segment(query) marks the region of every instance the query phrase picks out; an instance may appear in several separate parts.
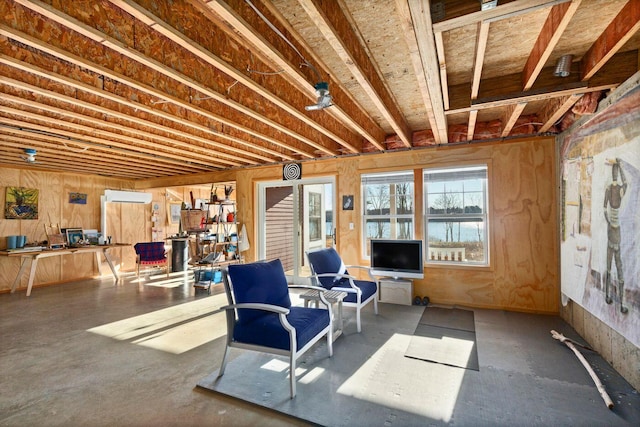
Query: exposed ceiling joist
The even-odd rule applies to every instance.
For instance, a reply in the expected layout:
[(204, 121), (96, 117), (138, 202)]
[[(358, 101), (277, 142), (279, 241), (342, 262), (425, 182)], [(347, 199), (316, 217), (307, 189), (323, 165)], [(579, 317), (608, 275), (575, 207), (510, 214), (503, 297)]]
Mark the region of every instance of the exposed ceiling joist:
[[(176, 138), (172, 138), (140, 129), (135, 129), (136, 135), (145, 138), (154, 144), (161, 142), (174, 147), (176, 152), (186, 157), (190, 156), (215, 158), (223, 167), (258, 164), (257, 160), (253, 160), (225, 153), (216, 152), (215, 147), (208, 140), (195, 137), (191, 135), (181, 136), (189, 141), (182, 141)], [(46, 112), (53, 116), (62, 116), (67, 118), (66, 122), (71, 125), (84, 122), (93, 127), (95, 135), (100, 134), (99, 128), (105, 128), (113, 130), (113, 135), (124, 135), (131, 132), (132, 129), (118, 123), (113, 123), (103, 119), (98, 119), (89, 115), (76, 113), (65, 108), (60, 108), (6, 94), (5, 93), (1, 101), (10, 101), (36, 111)], [(76, 102), (79, 106), (93, 110), (91, 106), (81, 102)], [(202, 145), (198, 146), (189, 142), (198, 140)], [(126, 116), (120, 117), (124, 120), (129, 120)], [(105, 137), (110, 137), (105, 132)], [(117, 117), (118, 113), (112, 116)]]
[(527, 90), (531, 88), (557, 44), (566, 28), (579, 7), (582, 0), (572, 0), (571, 2), (563, 3), (553, 6), (530, 54), (523, 71), (523, 90)]
[(519, 0), (509, 2), (483, 11), (479, 10), (473, 13), (439, 22), (433, 24), (433, 28), (435, 32), (449, 31), (464, 27), (468, 25), (477, 24), (483, 21), (492, 21), (504, 19), (521, 14), (534, 11), (540, 8), (545, 8), (572, 0)]
[[(189, 152), (169, 146), (163, 146), (161, 151), (153, 142), (109, 131), (102, 131), (95, 128), (77, 123), (71, 123), (42, 114), (34, 113), (0, 105), (0, 123), (16, 125), (17, 121), (1, 114), (18, 116), (31, 121), (27, 124), (30, 129), (36, 129), (80, 141), (85, 140), (106, 147), (115, 147), (132, 152), (136, 151), (157, 158), (162, 158), (169, 162), (177, 164), (197, 164), (205, 170), (240, 165), (240, 163), (216, 159), (209, 156), (205, 158), (200, 156), (192, 155), (193, 151)], [(75, 131), (64, 130), (69, 127)], [(38, 123), (47, 123), (46, 127)]]
[(474, 136), (477, 118), (478, 114), (478, 110), (470, 110), (469, 113), (468, 123), (467, 140), (473, 140)]
[(583, 66), (582, 81), (587, 80), (594, 76), (620, 49), (640, 28), (640, 0), (629, 0), (615, 18), (593, 44), (583, 58)]
[(554, 126), (564, 115), (583, 95), (581, 94), (575, 94), (571, 95), (555, 98), (553, 102), (548, 103), (540, 113), (538, 113), (538, 116), (542, 123), (543, 123), (539, 130), (541, 133), (546, 132)]
[[(417, 82), (419, 94), (424, 104), (427, 115), (428, 122), (435, 142), (439, 144), (447, 141), (441, 139), (441, 133), (433, 130), (438, 129), (436, 120), (429, 87), (423, 67), (422, 58), (418, 44), (410, 9), (406, 0), (396, 0), (396, 9), (400, 16), (401, 30), (408, 47), (411, 62)], [(443, 99), (443, 105), (448, 102), (448, 98)], [(442, 90), (447, 90), (443, 86)]]
[(436, 127), (432, 129), (434, 134), (438, 133), (438, 137), (439, 143), (443, 144), (448, 142), (447, 128), (447, 120), (445, 115), (444, 104), (441, 95), (442, 91), (440, 79), (439, 67), (436, 52), (434, 33), (432, 26), (430, 12), (428, 7), (425, 3), (418, 0), (408, 0), (409, 4), (409, 8), (415, 29), (415, 36), (418, 42), (418, 46), (423, 70), (429, 91), (429, 98), (431, 102), (431, 110), (433, 111)]
[[(130, 0), (110, 0), (115, 4), (156, 31), (197, 57), (219, 70), (239, 83), (247, 87), (268, 101), (278, 106), (291, 115), (337, 142), (347, 149), (354, 153), (358, 151), (354, 146), (342, 137), (321, 125), (294, 106), (281, 99), (219, 57), (215, 55), (164, 22), (147, 10)], [(176, 73), (168, 71), (166, 66), (153, 62), (145, 64), (174, 78), (185, 79)], [(207, 90), (207, 95), (223, 103), (228, 102), (223, 95)], [(317, 144), (312, 143), (311, 145), (329, 155), (337, 155), (337, 153)], [(190, 79), (182, 82), (198, 90), (204, 86)], [(135, 59), (142, 63), (146, 62), (137, 54)], [(118, 51), (124, 54), (124, 48), (114, 47)], [(244, 111), (246, 107), (242, 106), (240, 110)]]
[[(187, 167), (192, 167), (188, 162), (165, 158), (155, 153), (151, 154), (138, 152), (129, 149), (125, 146), (119, 146), (107, 145), (102, 141), (96, 138), (88, 137), (70, 132), (61, 131), (45, 126), (29, 123), (27, 128), (25, 123), (16, 119), (2, 118), (0, 122), (0, 130), (3, 135), (17, 135), (34, 141), (46, 141), (56, 146), (62, 156), (69, 152), (90, 152), (85, 158), (87, 162), (95, 157), (99, 160), (103, 158), (106, 153), (112, 153), (108, 157), (113, 159), (126, 160), (127, 165), (143, 165), (151, 159), (156, 169), (156, 174), (162, 174), (162, 169), (166, 168), (172, 173), (178, 174)], [(195, 171), (205, 172), (211, 169), (199, 166), (194, 166)]]
[[(253, 119), (264, 123), (307, 144), (317, 150), (331, 156), (337, 156), (338, 152), (307, 138), (293, 132), (284, 126), (250, 109), (238, 102), (234, 101), (223, 95), (208, 88), (182, 73), (176, 71), (152, 58), (148, 57), (101, 32), (37, 0), (16, 0), (31, 9), (62, 25), (71, 29), (99, 43), (112, 50), (180, 83), (197, 91), (248, 116)], [(314, 124), (317, 130), (324, 129)], [(305, 120), (306, 125), (313, 122)], [(334, 139), (341, 139), (336, 137)]]
[[(277, 50), (269, 40), (273, 38), (273, 34), (261, 34), (233, 9), (231, 5), (220, 0), (206, 1), (206, 6), (214, 13), (226, 22), (234, 30), (255, 47), (257, 52), (284, 72), (291, 83), (298, 86), (303, 93), (309, 94), (309, 99), (314, 101), (315, 94), (314, 87), (300, 70), (308, 65), (294, 66), (292, 59), (285, 58), (285, 53)], [(379, 150), (385, 149), (380, 142), (384, 139), (384, 132), (353, 100), (329, 74), (328, 79), (331, 94), (334, 100), (334, 106), (325, 111), (358, 132)], [(305, 57), (306, 50), (303, 46), (291, 50), (303, 56), (295, 59), (303, 61), (310, 61)], [(200, 0), (190, 0), (196, 5), (201, 5)], [(203, 8), (203, 13), (207, 13), (208, 9)], [(290, 39), (286, 41), (293, 43)], [(305, 53), (300, 52), (301, 48)]]
[(486, 48), (489, 35), (490, 23), (486, 21), (478, 22), (478, 29), (476, 43), (474, 67), (473, 68), (473, 75), (471, 87), (471, 99), (476, 99), (478, 95), (482, 73)]
[[(419, 0), (380, 2), (308, 0), (118, 0), (67, 2), (43, 0), (6, 0), (0, 3), (0, 156), (1, 165), (96, 174), (145, 182), (206, 180), (236, 168), (400, 149), (417, 149), (442, 144), (520, 135), (532, 136), (564, 131), (579, 116), (589, 115), (595, 101), (620, 84), (638, 84), (633, 76), (640, 67), (640, 0), (515, 0), (481, 12), (479, 1), (438, 0), (433, 16), (430, 2)], [(555, 76), (553, 62), (568, 53), (576, 58), (566, 77)], [(24, 163), (24, 149), (30, 147), (40, 152), (37, 164)], [(316, 111), (306, 110), (314, 100), (333, 106)], [(313, 86), (321, 81), (329, 83), (330, 96)]]
[(527, 104), (526, 102), (521, 102), (517, 104), (510, 104), (505, 108), (505, 112), (503, 116), (502, 122), (503, 124), (502, 137), (507, 137), (510, 133)]
[[(292, 151), (306, 158), (314, 158), (313, 154), (292, 144), (287, 145), (277, 139), (253, 130), (247, 126), (240, 124), (192, 104), (186, 103), (182, 100), (152, 87), (140, 83), (120, 73), (115, 72), (65, 51), (49, 46), (34, 38), (4, 25), (0, 25), (0, 34), (77, 66), (91, 71), (101, 76), (131, 87), (158, 100), (157, 104), (168, 102), (202, 116), (211, 121), (214, 127), (218, 122), (222, 125), (231, 127), (255, 137)], [(19, 61), (0, 54), (0, 62), (55, 81), (93, 94), (150, 114), (205, 132), (224, 138), (222, 134), (216, 130), (212, 130), (212, 125), (204, 126), (137, 102), (130, 101), (112, 93), (73, 79), (42, 70), (35, 66), (29, 66)], [(287, 160), (292, 160), (293, 158), (281, 153), (276, 154)], [(259, 144), (251, 144), (255, 150), (264, 150)], [(250, 143), (244, 141), (245, 146)]]
[(315, 23), (318, 28), (341, 59), (373, 103), (390, 125), (407, 148), (412, 147), (411, 136), (408, 126), (398, 108), (395, 100), (389, 93), (378, 73), (377, 67), (370, 60), (370, 55), (363, 47), (358, 36), (354, 33), (348, 19), (341, 8), (336, 8), (335, 3), (315, 0), (299, 0), (302, 6)]

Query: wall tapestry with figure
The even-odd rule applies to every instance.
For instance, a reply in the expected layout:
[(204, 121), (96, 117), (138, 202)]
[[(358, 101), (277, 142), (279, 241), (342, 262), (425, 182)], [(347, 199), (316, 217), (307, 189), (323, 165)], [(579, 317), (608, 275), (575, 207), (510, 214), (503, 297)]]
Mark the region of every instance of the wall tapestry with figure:
[(562, 284), (563, 302), (570, 298), (618, 332), (635, 345), (640, 347), (640, 107), (640, 89), (636, 88), (612, 106), (600, 113), (564, 141), (562, 148), (562, 191), (563, 207), (561, 252), (562, 262)]

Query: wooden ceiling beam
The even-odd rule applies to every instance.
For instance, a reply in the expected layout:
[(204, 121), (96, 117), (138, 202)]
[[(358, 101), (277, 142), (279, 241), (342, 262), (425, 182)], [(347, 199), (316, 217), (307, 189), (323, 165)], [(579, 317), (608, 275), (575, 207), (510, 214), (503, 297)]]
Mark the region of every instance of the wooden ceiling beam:
[(593, 44), (583, 57), (582, 75), (581, 77), (583, 81), (588, 80), (596, 74), (620, 49), (640, 28), (640, 0), (629, 0), (618, 14)]
[[(33, 148), (37, 150), (38, 162), (42, 164), (51, 160), (56, 160), (65, 165), (67, 170), (82, 168), (89, 173), (96, 173), (103, 174), (111, 172), (116, 168), (119, 174), (125, 172), (132, 177), (143, 176), (152, 176), (158, 173), (158, 169), (157, 165), (134, 164), (128, 159), (123, 157), (117, 160), (115, 160), (104, 152), (89, 151), (83, 150), (76, 152), (62, 145), (58, 149), (49, 148), (45, 142), (36, 141), (32, 138), (23, 138), (13, 137), (7, 134), (2, 134), (2, 128), (0, 128), (0, 134), (2, 138), (4, 146), (11, 147), (19, 149), (18, 153), (22, 154), (25, 147)], [(96, 161), (91, 161), (90, 156), (100, 156)], [(179, 169), (172, 172), (179, 173)]]
[(441, 31), (434, 34), (435, 39), (436, 51), (439, 65), (440, 73), (440, 77), (442, 89), (442, 93), (444, 109), (446, 110), (450, 108), (449, 101), (448, 87), (447, 68), (446, 63), (444, 43)]
[(473, 139), (475, 132), (475, 128), (477, 120), (478, 110), (473, 110), (469, 111), (469, 116), (467, 128), (468, 128), (467, 133), (467, 140), (469, 141), (473, 140)]
[[(15, 125), (0, 126), (0, 135), (5, 139), (23, 143), (23, 147), (32, 146), (40, 150), (47, 145), (53, 144), (53, 151), (63, 159), (69, 154), (84, 156), (84, 163), (95, 163), (103, 161), (115, 168), (133, 171), (137, 170), (157, 174), (177, 174), (184, 173), (184, 165), (176, 165), (172, 163), (168, 163), (146, 156), (131, 155), (125, 151), (117, 151), (95, 144), (85, 143), (81, 141), (75, 141), (70, 138), (67, 140), (56, 137), (45, 132), (40, 133), (24, 130)], [(74, 148), (81, 144), (83, 144), (84, 148)], [(87, 158), (87, 153), (92, 156)]]
[(489, 22), (483, 21), (478, 24), (475, 52), (475, 56), (471, 89), (471, 100), (477, 99), (479, 90), (484, 60), (487, 44), (489, 34), (490, 24)]
[(399, 138), (407, 148), (412, 147), (411, 131), (394, 98), (385, 85), (376, 66), (371, 60), (372, 56), (361, 43), (359, 37), (355, 34), (347, 16), (346, 8), (336, 7), (334, 1), (314, 0), (299, 0), (299, 2), (328, 42), (374, 105), (396, 133)]
[[(79, 144), (84, 141), (106, 148), (119, 149), (129, 153), (159, 159), (163, 159), (167, 162), (183, 166), (198, 167), (205, 171), (214, 168), (221, 168), (220, 163), (208, 162), (201, 159), (194, 161), (188, 160), (187, 156), (177, 150), (170, 152), (163, 152), (158, 146), (148, 142), (108, 132), (100, 132), (104, 137), (96, 137), (86, 134), (68, 131), (57, 127), (40, 125), (26, 120), (28, 119), (35, 120), (59, 126), (66, 126), (89, 133), (97, 133), (93, 128), (76, 124), (72, 124), (28, 112), (7, 107), (0, 105), (0, 113), (10, 114), (19, 116), (22, 120), (16, 120), (5, 117), (0, 117), (0, 122), (15, 126), (27, 128), (71, 138)], [(112, 139), (105, 139), (107, 134)], [(144, 144), (143, 146), (131, 144)]]
[[(16, 158), (20, 154), (18, 150), (6, 149), (0, 148), (0, 166), (5, 166), (14, 167), (22, 169), (29, 168), (29, 170), (38, 170), (59, 172), (64, 171), (68, 172), (72, 170), (74, 174), (83, 174), (108, 177), (116, 177), (113, 173), (114, 169), (100, 168), (95, 168), (89, 165), (76, 162), (66, 161), (62, 159), (47, 159), (46, 163), (40, 160), (36, 163), (29, 163), (19, 160), (11, 160), (11, 158)], [(148, 178), (148, 176), (140, 173), (124, 172), (117, 174), (117, 178), (135, 180)]]
[(513, 127), (522, 113), (528, 102), (519, 102), (515, 104), (509, 104), (506, 108), (502, 120), (503, 128), (501, 137), (506, 137), (510, 134)]
[(581, 94), (575, 94), (556, 98), (555, 98), (546, 103), (540, 112), (536, 113), (538, 118), (542, 124), (538, 131), (540, 134), (546, 132), (560, 120), (565, 114), (583, 95)]
[(447, 123), (442, 96), (442, 89), (440, 79), (439, 65), (436, 55), (436, 50), (434, 32), (431, 20), (430, 12), (428, 3), (418, 0), (409, 0), (409, 8), (415, 31), (415, 37), (417, 41), (420, 58), (422, 65), (421, 70), (416, 71), (424, 73), (428, 88), (431, 107), (435, 120), (435, 127), (432, 126), (433, 133), (439, 136), (435, 138), (440, 144), (444, 144), (448, 142)]
[[(184, 49), (222, 72), (280, 108), (289, 114), (312, 128), (337, 142), (354, 154), (361, 151), (357, 148), (343, 137), (323, 126), (285, 100), (271, 92), (221, 58), (215, 55), (184, 34), (172, 27), (154, 14), (131, 0), (108, 0), (113, 4), (148, 25), (154, 30)], [(337, 154), (314, 142), (315, 148), (330, 155)], [(215, 99), (220, 102), (225, 102), (227, 97), (216, 93)], [(122, 48), (119, 43), (115, 50), (122, 52)], [(154, 60), (150, 67), (158, 67)], [(161, 68), (166, 70), (166, 66), (162, 65)], [(243, 109), (248, 108), (243, 105)]]
[[(548, 93), (550, 97), (554, 97), (573, 94), (612, 89), (622, 83), (637, 71), (637, 51), (628, 51), (616, 55), (592, 78), (587, 82), (580, 81), (580, 76), (575, 73), (566, 78), (554, 77), (553, 73), (554, 67), (545, 67), (531, 90), (527, 91), (520, 90), (522, 80), (521, 73), (517, 73), (483, 80), (478, 100), (469, 101), (470, 92), (469, 83), (452, 86), (450, 90), (452, 97), (452, 108), (446, 112), (447, 116), (463, 112), (467, 113), (473, 109), (481, 109), (492, 108), (492, 101), (507, 100), (514, 100), (531, 95), (527, 101), (544, 100), (544, 94)], [(566, 93), (561, 93), (565, 90), (570, 90)]]
[[(152, 128), (170, 135), (178, 136), (185, 139), (197, 141), (203, 144), (203, 148), (210, 150), (215, 150), (216, 155), (230, 158), (239, 161), (256, 164), (257, 162), (246, 159), (241, 157), (230, 155), (221, 151), (229, 148), (233, 148), (202, 137), (157, 124), (154, 122), (142, 119), (97, 105), (41, 88), (9, 78), (4, 78), (0, 84), (5, 84), (14, 88), (30, 92), (50, 99), (68, 104), (72, 108), (78, 107), (93, 111), (114, 118), (139, 125)], [(268, 162), (276, 161), (272, 157), (268, 157), (242, 150), (235, 150), (242, 153), (246, 156), (256, 158)], [(134, 133), (138, 132), (138, 128), (127, 126), (122, 126), (122, 128)], [(174, 140), (169, 140), (165, 142), (173, 143)], [(90, 116), (83, 115), (85, 118)]]
[[(279, 51), (269, 39), (273, 39), (273, 35), (262, 34), (256, 29), (257, 25), (251, 25), (260, 17), (254, 16), (241, 15), (239, 8), (245, 5), (241, 2), (231, 2), (219, 0), (188, 0), (213, 22), (216, 16), (225, 21), (233, 31), (228, 35), (232, 36), (239, 33), (242, 38), (254, 46), (256, 54), (264, 57), (265, 62), (271, 62), (278, 68), (282, 69), (289, 82), (298, 87), (301, 92), (307, 95), (311, 101), (315, 102), (317, 98), (314, 87), (309, 81), (309, 77), (301, 73), (302, 67), (294, 65), (294, 59), (301, 60), (300, 56), (293, 56), (295, 52), (287, 52)], [(328, 81), (334, 105), (324, 111), (356, 131), (379, 150), (384, 150), (384, 146), (380, 143), (385, 139), (385, 132), (365, 111), (339, 83), (329, 75)], [(296, 48), (304, 60), (313, 55), (309, 47), (305, 45)], [(274, 26), (282, 24), (279, 22), (271, 22)], [(302, 43), (297, 38), (298, 44)], [(202, 5), (206, 2), (206, 8)], [(314, 74), (313, 78), (318, 78)]]
[[(98, 124), (98, 120), (67, 111), (63, 109), (40, 104), (43, 108), (38, 108), (38, 103), (22, 100), (21, 104), (36, 109), (39, 113), (34, 113), (0, 104), (0, 111), (32, 119), (74, 128), (92, 135), (97, 135), (115, 145), (114, 140), (119, 139), (127, 142), (129, 147), (136, 147), (147, 153), (152, 153), (160, 151), (173, 155), (175, 159), (200, 162), (208, 167), (220, 168), (243, 165), (242, 163), (214, 157), (214, 153), (210, 150), (206, 150), (183, 142), (164, 138), (165, 142), (174, 144), (174, 146), (158, 144), (158, 142), (141, 139), (80, 124), (43, 115), (44, 112), (61, 115), (79, 120), (83, 120)], [(119, 130), (142, 135), (149, 138), (154, 135), (137, 130), (130, 131), (125, 128), (105, 122), (100, 124), (107, 127), (115, 127)], [(3, 94), (3, 100), (20, 100), (10, 95)], [(202, 161), (202, 155), (209, 159), (213, 159), (212, 163)]]
[[(438, 125), (436, 121), (431, 95), (421, 57), (410, 9), (406, 0), (396, 0), (396, 9), (400, 15), (401, 31), (407, 44), (410, 53), (410, 57), (418, 85), (418, 89), (422, 99), (427, 114), (427, 118), (436, 143), (443, 143), (447, 140), (441, 141), (441, 134), (438, 130)], [(446, 92), (446, 80), (444, 84), (441, 89)], [(448, 97), (443, 97), (443, 103), (448, 101)], [(446, 67), (444, 73), (446, 77)], [(440, 94), (435, 95), (440, 96)]]
[(582, 0), (574, 0), (570, 2), (560, 4), (552, 7), (534, 45), (523, 70), (523, 90), (527, 90), (531, 88), (547, 61), (568, 25), (575, 14)]
[[(73, 30), (86, 37), (97, 42), (110, 49), (159, 73), (199, 92), (241, 113), (295, 138), (319, 151), (331, 156), (335, 156), (339, 153), (293, 131), (282, 125), (223, 95), (206, 87), (187, 76), (161, 63), (143, 55), (138, 51), (123, 44), (117, 40), (93, 28), (38, 0), (14, 0), (23, 6), (36, 12), (61, 25)], [(182, 102), (176, 105), (181, 106)]]
[[(0, 23), (0, 34), (82, 68), (86, 69), (163, 101), (169, 102), (214, 122), (233, 128), (259, 139), (307, 158), (315, 158), (313, 154), (294, 145), (286, 144), (279, 139), (257, 132), (245, 125), (234, 122), (220, 115), (191, 104), (144, 84), (139, 83), (124, 75), (113, 71), (67, 52), (48, 46), (41, 41), (4, 25)], [(11, 66), (49, 78), (63, 84), (78, 88), (96, 95), (164, 119), (204, 132), (223, 139), (229, 139), (224, 133), (213, 130), (209, 127), (198, 124), (137, 102), (130, 101), (122, 97), (66, 77), (58, 76), (54, 73), (42, 70), (34, 66), (29, 67), (22, 62), (0, 54), (0, 62), (5, 63)], [(268, 149), (248, 141), (233, 139), (233, 141), (256, 150), (281, 157), (285, 160), (294, 160), (291, 156)], [(228, 150), (233, 151), (233, 147), (229, 147)]]
[(553, 98), (576, 94), (583, 94), (589, 92), (607, 90), (614, 88), (615, 84), (606, 85), (595, 87), (590, 87), (585, 83), (574, 83), (559, 87), (537, 91), (530, 91), (511, 94), (506, 96), (491, 98), (482, 98), (477, 100), (469, 107), (461, 108), (454, 110), (449, 110), (446, 114), (452, 114), (467, 113), (472, 110), (484, 110), (499, 107), (504, 107), (513, 104), (517, 104), (523, 102), (545, 101)]
[[(145, 131), (102, 120), (83, 114), (76, 113), (68, 109), (55, 107), (50, 105), (17, 97), (4, 93), (0, 103), (3, 101), (10, 101), (33, 109), (63, 116), (95, 125), (94, 134), (99, 135), (102, 131), (100, 127), (108, 128), (118, 131), (138, 135), (145, 138), (157, 148), (162, 148), (175, 153), (181, 153), (187, 158), (191, 156), (198, 157), (203, 156), (207, 158), (214, 158), (221, 164), (228, 166), (254, 165), (258, 162), (216, 151), (212, 147), (198, 146), (186, 142)], [(198, 142), (209, 143), (206, 139)], [(191, 139), (198, 140), (194, 135)], [(113, 135), (119, 135), (126, 136), (119, 133)], [(222, 157), (227, 157), (231, 160)], [(157, 142), (160, 141), (165, 144)]]
[(572, 0), (519, 0), (508, 3), (499, 5), (494, 8), (469, 14), (433, 24), (433, 30), (436, 32), (448, 31), (470, 25), (479, 23), (483, 21), (495, 21), (512, 17), (520, 14), (532, 12), (539, 9), (553, 6), (562, 3)]

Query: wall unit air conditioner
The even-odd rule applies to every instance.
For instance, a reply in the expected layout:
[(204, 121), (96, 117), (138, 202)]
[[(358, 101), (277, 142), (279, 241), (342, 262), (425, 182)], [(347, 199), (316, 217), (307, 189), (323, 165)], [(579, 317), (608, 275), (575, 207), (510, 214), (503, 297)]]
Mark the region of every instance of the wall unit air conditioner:
[(104, 197), (104, 202), (119, 203), (151, 203), (152, 198), (152, 194), (148, 193), (140, 192), (127, 191), (111, 190), (105, 190)]

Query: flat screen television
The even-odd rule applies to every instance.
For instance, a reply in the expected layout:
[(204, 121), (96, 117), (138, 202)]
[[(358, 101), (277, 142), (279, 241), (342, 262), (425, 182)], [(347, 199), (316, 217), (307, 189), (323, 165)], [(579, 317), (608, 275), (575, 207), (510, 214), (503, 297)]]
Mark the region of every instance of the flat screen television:
[(387, 276), (396, 279), (404, 278), (411, 279), (420, 279), (424, 277), (423, 270), (423, 247), (422, 240), (390, 240), (372, 239), (370, 242), (370, 249), (372, 274), (379, 276)]

